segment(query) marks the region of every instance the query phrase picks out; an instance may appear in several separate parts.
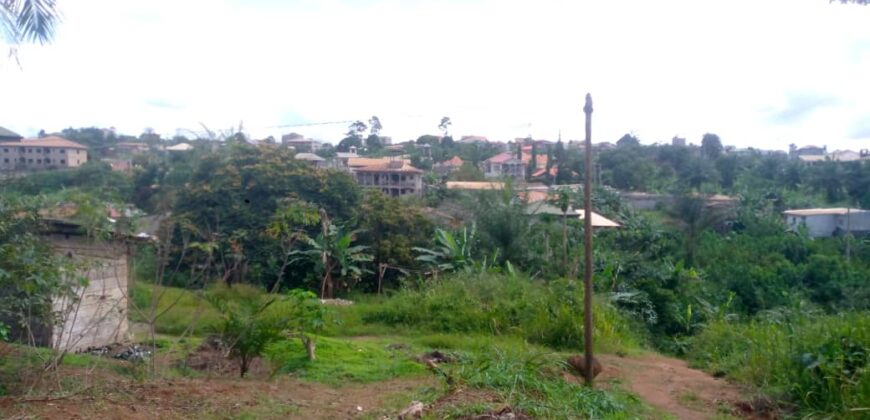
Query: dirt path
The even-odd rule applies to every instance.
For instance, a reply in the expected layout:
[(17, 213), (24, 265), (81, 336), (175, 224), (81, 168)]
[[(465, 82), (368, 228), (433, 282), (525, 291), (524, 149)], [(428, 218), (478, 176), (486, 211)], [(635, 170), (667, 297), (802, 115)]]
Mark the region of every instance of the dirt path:
[(395, 413), (401, 407), (407, 406), (409, 396), (427, 387), (437, 386), (437, 380), (428, 377), (391, 380), (369, 384), (359, 384), (337, 387), (301, 381), (290, 378), (240, 380), (233, 378), (209, 379), (182, 379), (141, 384), (132, 384), (122, 381), (111, 384), (101, 384), (99, 392), (85, 392), (74, 397), (48, 401), (23, 402), (10, 398), (0, 397), (0, 418), (85, 419), (178, 419), (197, 418), (214, 419), (237, 418), (293, 418), (316, 419), (378, 418)]
[(642, 356), (626, 357), (619, 357), (611, 355), (601, 355), (600, 359), (604, 369), (599, 380), (618, 379), (624, 381), (629, 389), (651, 405), (680, 419), (708, 419), (735, 412), (735, 404), (743, 400), (740, 388), (722, 379), (715, 378), (707, 373), (688, 367), (687, 362), (658, 355), (647, 354)]

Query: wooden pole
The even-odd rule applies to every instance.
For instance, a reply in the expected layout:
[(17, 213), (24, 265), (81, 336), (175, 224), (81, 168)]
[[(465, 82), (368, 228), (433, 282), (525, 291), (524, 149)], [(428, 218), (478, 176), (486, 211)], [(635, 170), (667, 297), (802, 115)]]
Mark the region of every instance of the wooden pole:
[(592, 220), (591, 187), (592, 168), (591, 125), (591, 115), (593, 111), (591, 94), (586, 94), (584, 110), (585, 116), (585, 166), (584, 189), (584, 232), (585, 238), (584, 243), (585, 259), (584, 294), (584, 336), (585, 358), (585, 377), (587, 385), (591, 387), (594, 379), (592, 329), (593, 325), (592, 310), (592, 282), (593, 264), (592, 249)]

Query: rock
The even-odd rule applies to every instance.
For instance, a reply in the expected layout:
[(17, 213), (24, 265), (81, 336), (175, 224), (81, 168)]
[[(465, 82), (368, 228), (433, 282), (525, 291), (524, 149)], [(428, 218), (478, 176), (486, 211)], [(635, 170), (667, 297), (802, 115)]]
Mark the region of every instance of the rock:
[(401, 420), (416, 419), (421, 418), (423, 414), (424, 407), (425, 407), (423, 403), (419, 401), (412, 401), (410, 405), (400, 412), (397, 418)]

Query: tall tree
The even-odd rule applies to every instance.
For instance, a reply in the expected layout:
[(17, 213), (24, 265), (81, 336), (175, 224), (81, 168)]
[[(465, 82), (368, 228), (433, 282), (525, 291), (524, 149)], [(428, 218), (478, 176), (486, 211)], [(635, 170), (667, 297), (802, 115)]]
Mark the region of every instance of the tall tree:
[(372, 116), (369, 120), (370, 134), (375, 136), (379, 136), (379, 133), (383, 127), (382, 128), (382, 124), (380, 120), (377, 116)]
[(446, 137), (449, 135), (449, 126), (452, 125), (450, 118), (445, 116), (446, 117), (442, 117), (438, 126), (439, 130), (443, 131), (443, 136)]
[(706, 158), (710, 160), (715, 160), (722, 155), (723, 150), (723, 146), (720, 139), (718, 135), (710, 133), (707, 133), (702, 136), (701, 149), (702, 155)]
[(640, 146), (640, 142), (636, 137), (629, 133), (627, 133), (619, 139), (616, 143), (617, 146), (621, 148), (626, 147), (631, 147)]

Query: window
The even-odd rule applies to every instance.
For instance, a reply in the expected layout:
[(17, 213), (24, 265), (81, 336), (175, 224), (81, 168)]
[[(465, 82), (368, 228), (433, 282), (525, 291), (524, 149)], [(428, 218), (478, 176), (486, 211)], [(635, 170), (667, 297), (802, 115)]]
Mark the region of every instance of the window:
[(37, 148), (36, 151), (36, 153), (42, 153), (42, 149)]
[(8, 149), (6, 148), (4, 148), (3, 151), (4, 153), (8, 153)]
[(63, 154), (67, 153), (66, 152), (66, 149), (60, 149), (60, 153)]
[(38, 164), (42, 164), (42, 159), (37, 159), (36, 162)]
[(33, 149), (28, 148), (27, 151), (27, 153), (33, 153)]
[(28, 162), (26, 163), (33, 163), (33, 159), (28, 159)]
[(23, 157), (21, 157), (20, 160), (20, 162), (24, 163), (26, 159)]
[(48, 158), (45, 158), (44, 160), (45, 164), (50, 164), (51, 162), (52, 161)]
[(4, 158), (4, 163), (9, 163), (9, 159), (8, 158)]
[(48, 153), (47, 154), (51, 152), (51, 149), (49, 148), (45, 148), (44, 151), (44, 153)]
[(60, 162), (60, 164), (65, 164), (65, 160), (63, 159), (61, 159)]

